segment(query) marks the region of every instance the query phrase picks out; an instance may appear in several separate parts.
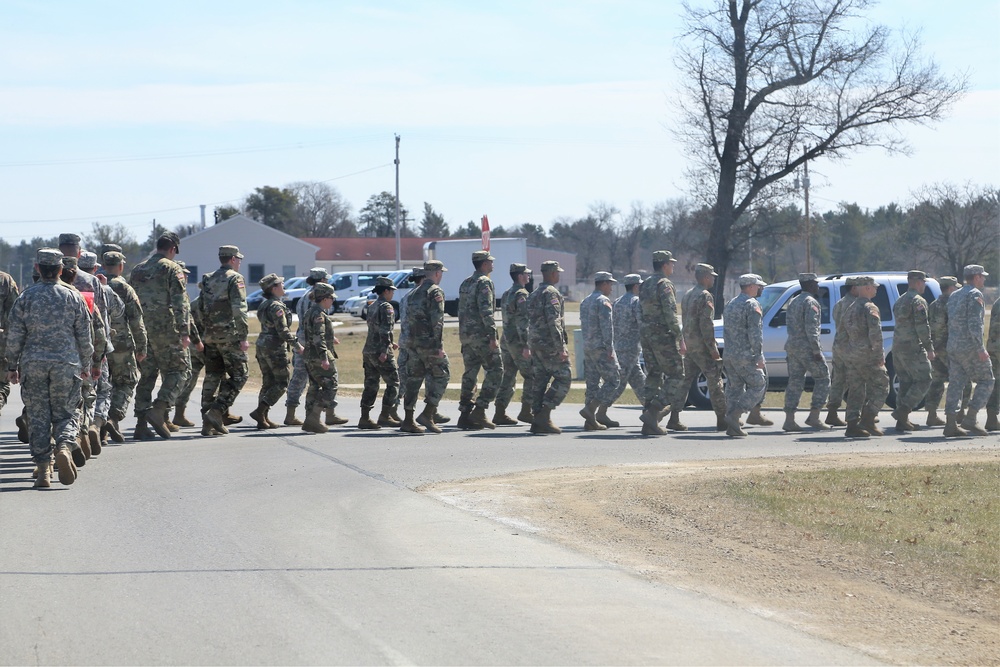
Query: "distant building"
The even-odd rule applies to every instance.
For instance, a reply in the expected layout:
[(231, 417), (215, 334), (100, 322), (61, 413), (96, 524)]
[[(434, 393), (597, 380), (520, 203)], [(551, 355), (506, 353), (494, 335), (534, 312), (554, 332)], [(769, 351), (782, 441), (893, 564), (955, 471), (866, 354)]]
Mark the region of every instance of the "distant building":
[(275, 273), (286, 278), (306, 275), (309, 269), (316, 266), (317, 246), (263, 224), (243, 215), (238, 215), (183, 238), (178, 259), (183, 260), (191, 272), (188, 278), (188, 292), (191, 297), (198, 295), (198, 284), (202, 276), (219, 268), (218, 247), (225, 245), (237, 245), (244, 256), (241, 272), (245, 279), (248, 293), (258, 290), (257, 282), (266, 274)]
[[(392, 237), (365, 237), (333, 238), (309, 237), (301, 240), (318, 247), (314, 265), (328, 269), (332, 273), (347, 271), (389, 271), (396, 270), (396, 239)], [(409, 237), (400, 238), (401, 258), (401, 268), (406, 269), (423, 264), (423, 246), (427, 241), (440, 240)]]

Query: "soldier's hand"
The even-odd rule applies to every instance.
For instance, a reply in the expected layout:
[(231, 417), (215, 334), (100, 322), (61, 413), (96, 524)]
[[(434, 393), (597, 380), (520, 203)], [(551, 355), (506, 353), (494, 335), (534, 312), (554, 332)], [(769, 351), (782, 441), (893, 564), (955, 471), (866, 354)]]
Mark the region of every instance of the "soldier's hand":
[(813, 354), (813, 360), (817, 362), (821, 362), (824, 361), (824, 357), (822, 353), (821, 352), (817, 352)]
[(96, 366), (92, 367), (90, 374), (91, 379), (96, 380), (100, 378), (101, 374), (101, 365)]
[(379, 355), (379, 358), (380, 362), (384, 362), (387, 360), (388, 356), (386, 353), (383, 353)]
[(495, 339), (491, 339), (489, 345), (489, 349), (491, 350), (495, 350), (499, 348), (498, 341)]
[(147, 356), (146, 354), (142, 354), (140, 355), (136, 355), (136, 362), (138, 363), (142, 363), (140, 362), (144, 361)]
[(928, 350), (927, 353), (927, 357), (929, 361), (931, 361), (935, 360), (936, 356), (933, 350)]
[(295, 346), (294, 351), (296, 354), (300, 354), (300, 355), (304, 353), (304, 347), (300, 344), (296, 344), (296, 348)]
[(567, 349), (563, 347), (563, 349), (560, 353), (560, 361), (567, 361), (569, 358), (569, 353)]
[(445, 351), (442, 349), (438, 349), (434, 356), (438, 358), (443, 358), (445, 355)]
[(990, 356), (988, 352), (984, 349), (979, 351), (978, 356), (979, 360), (984, 362), (990, 360)]
[(687, 350), (686, 343), (682, 337), (680, 340), (679, 351), (681, 355), (686, 355)]
[(526, 359), (526, 360), (531, 358), (531, 352), (529, 348), (523, 348), (522, 351), (522, 358)]
[(335, 337), (334, 338), (334, 343), (335, 345), (340, 344), (340, 342), (339, 338)]
[(766, 364), (764, 360), (760, 360), (762, 361), (757, 362), (756, 367), (757, 369), (764, 370), (766, 369)]
[(248, 350), (249, 346), (249, 342), (246, 340), (240, 342), (239, 346), (241, 351), (245, 352)]
[(186, 335), (182, 335), (180, 338), (180, 342), (183, 349), (187, 349), (190, 345), (190, 336)]
[(19, 384), (19, 372), (16, 370), (12, 370), (7, 372), (7, 377), (9, 382), (14, 385)]
[(397, 350), (399, 349), (399, 345), (395, 343), (392, 344), (392, 348), (393, 350)]
[(885, 366), (885, 362), (884, 358), (882, 358), (877, 365), (879, 366), (877, 367), (884, 368)]
[(324, 359), (321, 363), (321, 367), (325, 370), (329, 370), (330, 366), (330, 363), (328, 359)]
[(202, 352), (204, 351), (204, 343), (199, 341), (196, 345), (195, 348), (197, 351)]

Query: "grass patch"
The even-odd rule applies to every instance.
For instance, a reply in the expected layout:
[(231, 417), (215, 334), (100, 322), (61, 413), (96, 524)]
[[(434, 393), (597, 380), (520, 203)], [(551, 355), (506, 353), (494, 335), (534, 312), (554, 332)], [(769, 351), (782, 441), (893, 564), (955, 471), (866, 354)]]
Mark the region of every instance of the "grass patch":
[(824, 537), (861, 550), (874, 558), (890, 557), (896, 562), (923, 570), (949, 571), (972, 588), (984, 581), (997, 582), (1000, 576), (1000, 463), (981, 463), (932, 466), (847, 468), (746, 475), (721, 483), (723, 494), (747, 508), (761, 512), (804, 531), (806, 538)]

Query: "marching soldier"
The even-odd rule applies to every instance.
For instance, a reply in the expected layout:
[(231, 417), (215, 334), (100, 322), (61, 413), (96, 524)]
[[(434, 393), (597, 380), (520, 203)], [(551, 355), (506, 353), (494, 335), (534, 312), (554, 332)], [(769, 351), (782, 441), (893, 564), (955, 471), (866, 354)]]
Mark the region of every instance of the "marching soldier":
[(847, 374), (846, 357), (847, 334), (844, 324), (843, 314), (849, 309), (857, 297), (857, 277), (846, 277), (845, 282), (846, 292), (836, 303), (833, 307), (831, 315), (835, 329), (832, 351), (831, 387), (827, 407), (828, 413), (824, 423), (831, 426), (847, 426), (845, 422), (837, 415), (846, 391)]
[[(10, 274), (0, 271), (0, 364), (4, 364), (0, 368), (7, 369), (5, 353), (7, 333), (9, 329), (9, 317), (15, 301), (19, 293), (17, 284)], [(5, 371), (0, 378), (0, 412), (6, 405), (10, 390)]]
[(806, 372), (813, 376), (814, 386), (809, 416), (804, 423), (818, 430), (829, 430), (818, 414), (827, 401), (830, 387), (829, 369), (824, 358), (820, 335), (822, 309), (818, 300), (819, 293), (818, 278), (815, 273), (803, 273), (798, 275), (802, 291), (788, 303), (786, 310), (787, 338), (785, 345), (788, 370), (788, 385), (786, 390), (784, 407), (786, 418), (782, 429), (788, 432), (802, 431), (793, 418), (804, 388)]
[[(976, 423), (978, 412), (986, 406), (994, 385), (994, 377), (989, 355), (983, 343), (985, 304), (982, 292), (987, 274), (982, 265), (967, 265), (964, 269), (965, 285), (951, 296), (948, 305), (948, 343), (949, 379), (946, 400), (946, 424), (944, 433), (946, 437), (989, 434)], [(965, 416), (960, 423), (958, 416), (963, 388), (970, 381), (976, 384)]]
[[(459, 331), (464, 367), (461, 384), (460, 411), (457, 427), (466, 430), (494, 429), (495, 425), (486, 414), (486, 409), (495, 399), (503, 378), (503, 368), (494, 313), (495, 307), (495, 288), (490, 276), (495, 258), (485, 249), (473, 252), (472, 261), (476, 271), (461, 283), (459, 299)], [(485, 373), (483, 384), (476, 397), (477, 379), (481, 367)]]
[(262, 381), (256, 409), (249, 414), (255, 422), (258, 430), (278, 428), (278, 425), (269, 419), (269, 411), (278, 401), (285, 392), (289, 381), (289, 366), (288, 351), (290, 346), (294, 346), (295, 353), (300, 356), (304, 347), (297, 342), (296, 334), (291, 333), (292, 314), (280, 298), (285, 294), (283, 277), (271, 273), (258, 281), (266, 300), (258, 307), (257, 315), (260, 326), (260, 333), (256, 342), (256, 358), (262, 374)]
[(122, 253), (110, 250), (102, 256), (104, 272), (108, 279), (108, 286), (122, 302), (124, 307), (124, 327), (114, 329), (112, 340), (114, 350), (107, 356), (112, 392), (105, 429), (115, 442), (125, 442), (120, 427), (120, 421), (124, 419), (139, 378), (138, 364), (146, 358), (147, 337), (141, 304), (135, 291), (122, 276), (126, 260)]
[(867, 438), (871, 435), (881, 436), (885, 433), (877, 426), (875, 420), (888, 394), (889, 381), (885, 366), (880, 311), (872, 300), (876, 294), (879, 286), (871, 276), (861, 276), (856, 279), (856, 298), (842, 318), (847, 337), (844, 358), (847, 368), (847, 422), (846, 437)]
[(332, 407), (338, 384), (336, 361), (334, 328), (332, 321), (327, 313), (333, 306), (335, 295), (333, 287), (324, 281), (316, 284), (309, 295), (310, 303), (300, 324), (303, 329), (303, 338), (305, 366), (309, 380), (306, 398), (306, 417), (301, 426), (302, 431), (316, 433), (326, 433), (328, 428), (321, 419), (321, 414)]
[(744, 412), (750, 411), (763, 400), (767, 384), (762, 346), (762, 310), (756, 299), (765, 283), (757, 274), (743, 274), (739, 279), (741, 292), (726, 305), (724, 320), (724, 338), (726, 342), (726, 354), (724, 358), (724, 366), (727, 377), (726, 396), (727, 410), (726, 419), (728, 427), (726, 433), (732, 437), (746, 437), (747, 433), (741, 427), (740, 418)]
[[(937, 412), (944, 394), (945, 385), (948, 380), (948, 355), (947, 351), (948, 335), (948, 304), (950, 297), (961, 285), (955, 276), (943, 276), (938, 279), (942, 294), (928, 306), (929, 323), (935, 356), (931, 361), (931, 381), (926, 394), (925, 403), (927, 413), (926, 426), (943, 426), (947, 423), (938, 416)], [(963, 390), (960, 414), (963, 417), (971, 395), (971, 382)]]
[[(450, 374), (448, 358), (443, 348), (444, 300), (443, 290), (438, 286), (447, 268), (439, 260), (427, 260), (424, 264), (425, 277), (418, 287), (411, 292), (406, 313), (408, 334), (407, 345), (408, 358), (407, 377), (404, 400), (404, 418), (399, 430), (411, 433), (422, 433), (426, 430), (435, 433), (441, 433), (441, 428), (435, 423), (438, 405), (446, 390)], [(414, 421), (414, 412), (421, 384), (425, 385), (425, 408)]]
[[(501, 296), (502, 332), (500, 347), (504, 372), (502, 382), (496, 398), (496, 411), (492, 421), (499, 426), (516, 425), (518, 420), (530, 424), (533, 420), (531, 409), (532, 382), (531, 365), (531, 353), (528, 343), (528, 319), (527, 304), (529, 293), (527, 286), (531, 279), (532, 270), (523, 263), (511, 263), (509, 270), (513, 285)], [(505, 412), (513, 397), (518, 371), (524, 379), (522, 391), (521, 409), (516, 420), (509, 417)]]
[[(393, 329), (395, 322), (395, 310), (391, 302), (396, 287), (390, 278), (379, 276), (376, 280), (374, 291), (378, 298), (369, 310), (367, 318), (368, 332), (363, 351), (364, 387), (361, 399), (361, 407), (362, 415), (358, 424), (358, 429), (376, 430), (384, 426), (400, 427), (401, 422), (394, 420), (391, 413), (394, 408), (399, 388), (399, 379), (394, 352), (398, 347), (393, 338)], [(370, 416), (377, 397), (380, 378), (385, 384), (381, 412), (377, 420), (373, 421)]]
[(895, 413), (896, 419), (896, 429), (900, 434), (917, 429), (908, 419), (909, 414), (916, 409), (924, 399), (931, 382), (931, 363), (935, 356), (928, 316), (928, 305), (922, 295), (926, 285), (926, 274), (922, 271), (912, 270), (908, 272), (908, 291), (897, 300), (893, 307), (895, 324), (892, 350), (895, 373), (899, 379)]
[(996, 381), (1000, 376), (1000, 297), (991, 306), (990, 324), (986, 349), (989, 354), (994, 378), (994, 384), (992, 392), (986, 406), (988, 417), (984, 427), (988, 431), (1000, 431), (1000, 420), (998, 416), (1000, 412), (1000, 381)]
[(685, 374), (683, 357), (686, 353), (686, 344), (683, 337), (680, 319), (677, 312), (676, 291), (669, 277), (673, 272), (676, 261), (669, 251), (660, 250), (653, 253), (653, 274), (642, 283), (639, 293), (642, 317), (641, 340), (647, 371), (642, 431), (642, 435), (662, 435), (667, 432), (658, 424), (663, 410), (670, 405), (671, 415), (667, 427), (673, 430), (687, 430), (679, 421), (680, 407), (686, 400), (688, 387), (684, 384)]
[[(616, 402), (630, 384), (640, 404), (644, 401), (646, 375), (639, 362), (641, 351), (640, 337), (641, 317), (641, 308), (638, 294), (642, 281), (640, 274), (628, 274), (622, 279), (626, 292), (613, 304), (614, 347), (621, 371), (621, 379), (612, 403)], [(619, 423), (613, 420), (601, 421), (598, 414), (598, 421), (609, 427), (618, 427)]]
[(586, 404), (579, 414), (585, 418), (585, 431), (596, 431), (608, 428), (606, 412), (619, 392), (618, 387), (621, 381), (621, 373), (614, 349), (613, 306), (609, 297), (617, 280), (608, 272), (597, 272), (594, 277), (595, 290), (580, 303), (580, 313), (585, 355)]
[(533, 387), (532, 406), (533, 420), (530, 431), (537, 434), (562, 433), (551, 421), (551, 413), (565, 398), (570, 388), (572, 376), (564, 320), (564, 299), (556, 286), (563, 271), (556, 260), (542, 262), (541, 269), (543, 281), (528, 298), (528, 314), (529, 318), (528, 337), (529, 347), (532, 351), (532, 379)]
[(714, 299), (711, 291), (718, 275), (710, 264), (698, 263), (695, 270), (697, 284), (684, 295), (682, 302), (683, 335), (687, 349), (685, 360), (685, 373), (684, 386), (689, 388), (700, 373), (705, 376), (713, 409), (717, 417), (716, 430), (726, 430), (728, 426), (725, 419), (726, 405), (722, 379), (722, 358), (716, 341), (714, 323), (715, 316)]

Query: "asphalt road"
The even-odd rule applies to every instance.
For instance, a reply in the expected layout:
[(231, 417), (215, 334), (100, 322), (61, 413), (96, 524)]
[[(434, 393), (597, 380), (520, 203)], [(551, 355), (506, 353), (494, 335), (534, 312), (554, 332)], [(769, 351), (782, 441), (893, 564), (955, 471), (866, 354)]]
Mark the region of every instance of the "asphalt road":
[[(641, 438), (637, 409), (611, 410), (628, 428), (585, 434), (573, 405), (555, 412), (556, 423), (571, 425), (561, 436), (531, 436), (523, 426), (484, 432), (419, 436), (341, 428), (321, 437), (290, 428), (261, 432), (235, 426), (229, 437), (203, 438), (190, 428), (168, 440), (111, 446), (85, 466), (74, 486), (31, 490), (31, 463), (12, 426), (19, 406), (16, 389), (0, 425), (0, 664), (868, 664), (874, 661), (862, 654), (809, 636), (761, 615), (672, 587), (652, 584), (627, 571), (492, 520), (470, 514), (414, 491), (422, 484), (540, 468), (759, 456), (968, 447), (1000, 447), (997, 437), (946, 442), (927, 433), (867, 441), (846, 441), (840, 432), (790, 437), (775, 428), (755, 429), (746, 440), (730, 440), (711, 431), (712, 413), (685, 412), (691, 430), (679, 436)], [(360, 412), (355, 399), (348, 399), (338, 411), (356, 420)], [(237, 403), (236, 412), (246, 415), (256, 402), (249, 394)]]

